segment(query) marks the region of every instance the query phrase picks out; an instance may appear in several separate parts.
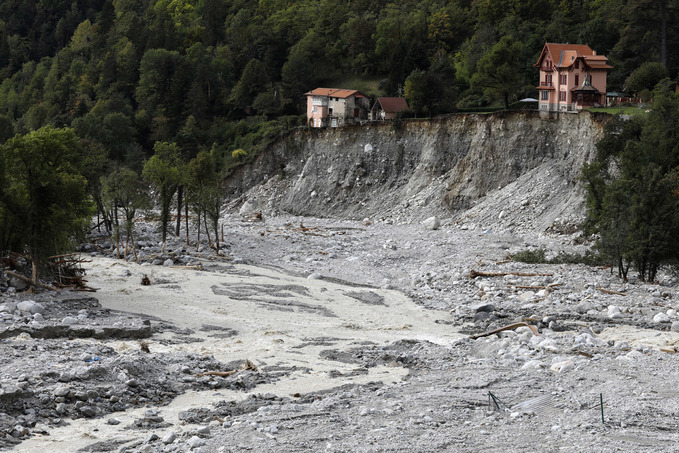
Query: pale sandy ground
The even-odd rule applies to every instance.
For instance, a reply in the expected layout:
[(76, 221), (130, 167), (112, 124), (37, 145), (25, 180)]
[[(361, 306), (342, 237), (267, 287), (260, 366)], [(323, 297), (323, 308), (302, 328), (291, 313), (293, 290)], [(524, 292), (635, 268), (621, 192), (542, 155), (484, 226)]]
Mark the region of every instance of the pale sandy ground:
[[(335, 342), (332, 349), (347, 350), (363, 342), (386, 344), (402, 339), (417, 339), (445, 345), (460, 337), (452, 326), (434, 322), (447, 314), (425, 309), (401, 293), (390, 290), (359, 288), (326, 281), (295, 277), (278, 271), (246, 265), (225, 265), (221, 271), (203, 271), (155, 266), (143, 266), (107, 258), (94, 258), (88, 273), (89, 284), (99, 289), (95, 295), (103, 306), (110, 309), (151, 315), (180, 327), (195, 330), (194, 335), (205, 341), (168, 346), (157, 342), (163, 337), (150, 339), (149, 346), (153, 352), (179, 351), (210, 355), (223, 362), (247, 358), (256, 365), (296, 366), (301, 369), (275, 383), (256, 386), (252, 393), (271, 393), (281, 396), (318, 391), (351, 383), (358, 384), (374, 381), (392, 383), (401, 380), (409, 371), (399, 366), (381, 366), (370, 368), (366, 374), (342, 375), (352, 373), (357, 365), (322, 359), (318, 354), (329, 346), (308, 344), (311, 339), (332, 338)], [(74, 451), (98, 441), (130, 438), (135, 434), (122, 429), (143, 415), (145, 408), (112, 414), (104, 419), (81, 419), (69, 421), (69, 426), (50, 429), (50, 436), (33, 438), (22, 443), (15, 451)], [(192, 407), (209, 407), (211, 403), (223, 400), (242, 400), (251, 394), (222, 389), (218, 391), (190, 392), (175, 399), (169, 406), (161, 408), (165, 421), (177, 423), (177, 413)], [(237, 330), (238, 334), (232, 337), (217, 339), (199, 330), (204, 324)], [(369, 305), (346, 294), (370, 292), (382, 297), (385, 305)], [(121, 354), (134, 345), (121, 341), (112, 343)], [(238, 298), (215, 294), (214, 288), (226, 289)], [(154, 284), (142, 287), (140, 279), (146, 273)], [(106, 424), (106, 419), (114, 417), (122, 422), (116, 426)], [(297, 305), (280, 305), (281, 301), (293, 302)], [(179, 432), (191, 426), (176, 426)], [(127, 268), (133, 276), (123, 276)], [(249, 293), (246, 300), (237, 297)]]

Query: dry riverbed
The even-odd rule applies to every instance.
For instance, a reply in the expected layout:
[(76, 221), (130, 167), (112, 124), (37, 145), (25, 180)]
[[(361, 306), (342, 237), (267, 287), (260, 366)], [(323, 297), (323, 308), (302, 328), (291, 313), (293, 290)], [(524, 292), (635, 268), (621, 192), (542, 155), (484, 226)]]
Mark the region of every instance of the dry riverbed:
[[(657, 285), (621, 281), (608, 270), (578, 265), (528, 265), (508, 260), (508, 255), (527, 248), (544, 247), (550, 251), (582, 251), (567, 234), (521, 236), (447, 223), (436, 229), (417, 224), (399, 225), (378, 221), (340, 221), (278, 216), (251, 223), (234, 216), (225, 219), (227, 249), (220, 258), (173, 241), (163, 257), (151, 224), (139, 231), (141, 265), (86, 248), (88, 284), (99, 289), (90, 297), (71, 292), (18, 295), (5, 283), (0, 301), (2, 364), (0, 368), (0, 448), (24, 451), (228, 452), (233, 451), (537, 451), (672, 451), (679, 440), (679, 394), (674, 381), (679, 372), (675, 348), (679, 343), (679, 324), (676, 280), (665, 274)], [(537, 327), (539, 336), (525, 326), (474, 340), (468, 336), (522, 321)], [(486, 274), (470, 279), (471, 269)], [(140, 284), (145, 274), (152, 284)]]

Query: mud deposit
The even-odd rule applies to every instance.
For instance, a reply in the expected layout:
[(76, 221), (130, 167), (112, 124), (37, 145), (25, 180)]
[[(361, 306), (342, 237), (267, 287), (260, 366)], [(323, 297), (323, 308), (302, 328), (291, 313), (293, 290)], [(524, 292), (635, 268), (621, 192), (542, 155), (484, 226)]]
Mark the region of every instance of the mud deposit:
[[(507, 233), (498, 234), (483, 226), (463, 229), (450, 222), (432, 230), (418, 224), (402, 225), (278, 216), (250, 224), (237, 216), (225, 218), (228, 247), (224, 256), (188, 249), (177, 239), (163, 256), (150, 225), (140, 232), (140, 265), (87, 251), (89, 285), (100, 289), (92, 294), (66, 292), (18, 295), (6, 285), (0, 298), (0, 351), (0, 448), (14, 451), (83, 452), (380, 451), (636, 451), (673, 451), (679, 439), (679, 393), (674, 382), (679, 373), (676, 351), (679, 326), (676, 279), (665, 274), (656, 285), (620, 281), (610, 270), (578, 265), (526, 265), (506, 257), (525, 248), (544, 247), (551, 252), (584, 250), (567, 234), (552, 233), (525, 237)], [(474, 340), (468, 336), (523, 321), (537, 328), (539, 336), (525, 326)], [(470, 278), (469, 270), (506, 275)], [(146, 274), (152, 285), (140, 284)]]

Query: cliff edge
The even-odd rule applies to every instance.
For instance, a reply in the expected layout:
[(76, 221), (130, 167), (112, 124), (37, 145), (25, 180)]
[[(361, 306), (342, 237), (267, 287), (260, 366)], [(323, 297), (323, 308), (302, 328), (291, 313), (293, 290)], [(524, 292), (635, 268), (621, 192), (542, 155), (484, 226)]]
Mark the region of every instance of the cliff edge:
[(430, 120), (410, 120), (397, 123), (371, 123), (363, 126), (318, 130), (300, 130), (259, 156), (255, 162), (238, 169), (227, 181), (227, 191), (232, 200), (230, 207), (242, 212), (261, 211), (268, 216), (281, 211), (295, 215), (395, 222), (417, 222), (433, 215), (439, 216), (444, 223), (455, 223), (465, 228), (478, 228), (508, 231), (543, 231), (553, 225), (577, 222), (584, 213), (584, 192), (578, 180), (582, 165), (592, 157), (607, 116), (587, 113), (562, 115), (558, 120), (543, 120), (534, 112), (500, 112), (492, 115), (458, 114)]

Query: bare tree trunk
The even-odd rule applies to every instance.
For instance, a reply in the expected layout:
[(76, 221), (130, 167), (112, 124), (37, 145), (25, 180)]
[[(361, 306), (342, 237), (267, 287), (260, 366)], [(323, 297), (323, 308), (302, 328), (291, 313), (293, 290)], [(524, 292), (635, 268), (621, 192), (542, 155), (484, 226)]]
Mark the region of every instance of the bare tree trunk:
[(211, 249), (212, 245), (211, 238), (209, 230), (208, 225), (207, 217), (205, 212), (203, 212), (203, 221), (206, 234), (208, 242), (208, 245)]
[(185, 219), (186, 239), (186, 245), (188, 246), (190, 245), (189, 232), (189, 206), (188, 201), (184, 203), (185, 213)]
[(136, 246), (134, 242), (133, 236), (134, 235), (130, 234), (130, 239), (132, 246), (133, 254), (135, 259), (135, 263), (139, 264), (138, 256), (136, 252)]
[(177, 212), (176, 231), (176, 235), (178, 238), (180, 234), (181, 220), (181, 210), (182, 206), (183, 190), (183, 186), (179, 186), (177, 190)]
[(201, 215), (200, 211), (198, 211), (197, 216), (197, 225), (198, 229), (197, 232), (196, 251), (199, 252), (200, 250), (200, 243), (201, 223)]

